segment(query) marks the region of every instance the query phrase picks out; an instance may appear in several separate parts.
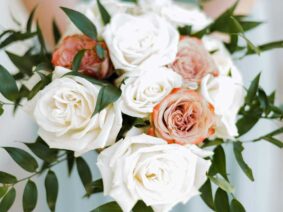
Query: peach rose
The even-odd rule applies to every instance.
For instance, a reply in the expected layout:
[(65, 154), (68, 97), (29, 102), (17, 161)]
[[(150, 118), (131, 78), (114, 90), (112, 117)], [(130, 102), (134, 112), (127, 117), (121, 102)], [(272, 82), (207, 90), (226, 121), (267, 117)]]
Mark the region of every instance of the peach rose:
[(104, 59), (100, 59), (97, 54), (95, 49), (97, 41), (93, 40), (85, 35), (76, 34), (74, 35), (65, 37), (61, 44), (53, 54), (52, 57), (52, 64), (55, 66), (60, 66), (71, 69), (72, 65), (73, 59), (80, 50), (86, 49), (85, 54), (81, 62), (80, 71), (85, 74), (92, 76), (98, 79), (103, 79), (107, 77), (112, 73), (113, 69), (105, 42), (99, 42), (99, 43), (105, 51)]
[(178, 52), (175, 61), (170, 66), (173, 70), (181, 75), (186, 83), (200, 83), (203, 77), (210, 73), (215, 74), (213, 75), (218, 75), (217, 68), (212, 58), (209, 53), (205, 48), (201, 40), (196, 38), (192, 38), (187, 36), (182, 36), (179, 42), (178, 47)]
[(152, 128), (149, 130), (149, 134), (165, 139), (168, 143), (189, 144), (199, 144), (206, 138), (214, 133), (214, 115), (213, 108), (210, 104), (206, 102), (204, 98), (200, 96), (197, 92), (191, 90), (179, 88), (175, 88), (170, 94), (157, 105), (155, 107), (152, 114), (151, 120), (152, 124)]

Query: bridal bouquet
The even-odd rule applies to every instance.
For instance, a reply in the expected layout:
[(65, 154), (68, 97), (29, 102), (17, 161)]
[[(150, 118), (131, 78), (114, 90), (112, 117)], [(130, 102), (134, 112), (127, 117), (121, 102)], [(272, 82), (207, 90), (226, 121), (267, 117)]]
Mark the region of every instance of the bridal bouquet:
[[(33, 143), (23, 143), (29, 150), (12, 147), (2, 147), (18, 165), (31, 174), (22, 179), (0, 170), (0, 212), (8, 211), (14, 202), (16, 195), (15, 184), (26, 183), (22, 199), (24, 212), (35, 210), (38, 197), (37, 186), (33, 179), (42, 174), (45, 178), (45, 184), (47, 203), (51, 211), (55, 211), (59, 185), (56, 174), (51, 168), (66, 161), (70, 176), (75, 165), (85, 190), (85, 198), (102, 191), (114, 200), (97, 208), (92, 212), (133, 211), (149, 211), (164, 212), (169, 211), (178, 203), (186, 203), (195, 196), (200, 195), (209, 208), (218, 212), (245, 212), (244, 206), (235, 198), (235, 190), (227, 172), (224, 145), (233, 145), (235, 158), (242, 170), (250, 180), (254, 180), (252, 170), (243, 158), (244, 143), (267, 141), (281, 148), (283, 144), (276, 136), (283, 133), (283, 128), (279, 128), (269, 133), (250, 140), (244, 140), (242, 136), (249, 132), (262, 119), (281, 120), (283, 116), (283, 109), (275, 105), (275, 92), (268, 94), (259, 86), (260, 75), (256, 76), (248, 88), (244, 87), (241, 74), (232, 60), (232, 53), (237, 59), (283, 46), (281, 41), (256, 46), (246, 37), (245, 32), (258, 27), (262, 22), (253, 21), (243, 16), (233, 15), (237, 3), (214, 20), (206, 16), (197, 5), (167, 0), (140, 0), (136, 1), (98, 0), (81, 6), (76, 10), (62, 8), (72, 23), (63, 36), (53, 22), (54, 39), (57, 43), (56, 49), (47, 49), (39, 26), (32, 26), (35, 9), (31, 14), (25, 28), (19, 31), (7, 30), (0, 35), (0, 47), (4, 48), (16, 42), (22, 41), (28, 47), (22, 55), (5, 51), (19, 71), (12, 76), (4, 66), (0, 66), (0, 92), (6, 99), (0, 102), (1, 115), (6, 106), (12, 105), (15, 111), (20, 107), (31, 115), (38, 126), (38, 139)], [(101, 173), (101, 179), (92, 179), (91, 167), (82, 156), (89, 151), (95, 151), (98, 155), (96, 163)]]

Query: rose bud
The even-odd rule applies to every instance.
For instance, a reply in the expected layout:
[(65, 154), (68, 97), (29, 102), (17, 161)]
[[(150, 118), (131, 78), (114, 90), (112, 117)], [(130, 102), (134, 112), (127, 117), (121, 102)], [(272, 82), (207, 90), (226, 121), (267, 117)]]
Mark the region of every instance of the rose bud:
[(181, 36), (178, 46), (178, 52), (175, 61), (169, 67), (173, 69), (173, 70), (181, 75), (186, 83), (193, 84), (200, 83), (203, 78), (208, 74), (211, 73), (214, 75), (218, 75), (218, 71), (213, 59), (209, 53), (205, 48), (201, 40), (196, 38), (192, 38), (187, 36)]
[(213, 108), (210, 104), (205, 101), (205, 99), (196, 92), (188, 89), (175, 88), (170, 94), (157, 105), (155, 107), (153, 111), (151, 119), (152, 125), (152, 129), (148, 130), (150, 134), (165, 139), (168, 143), (189, 144), (197, 144), (201, 143), (204, 139), (208, 137), (214, 133), (215, 118)]
[[(105, 42), (101, 41), (96, 41), (84, 35), (75, 34), (75, 35), (65, 37), (63, 41), (52, 55), (52, 64), (55, 66), (60, 66), (71, 69), (72, 63), (74, 58), (79, 51), (85, 49), (86, 51), (80, 65), (79, 71), (87, 75), (94, 77), (98, 79), (103, 79), (109, 77), (113, 70), (113, 67), (109, 57), (109, 54)], [(96, 45), (99, 44), (104, 50), (104, 58), (99, 57), (96, 51)]]

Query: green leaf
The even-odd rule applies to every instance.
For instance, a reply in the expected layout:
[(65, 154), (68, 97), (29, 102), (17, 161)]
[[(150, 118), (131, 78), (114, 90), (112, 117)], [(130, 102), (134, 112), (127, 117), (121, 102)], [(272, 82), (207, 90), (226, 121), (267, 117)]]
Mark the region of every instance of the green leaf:
[(245, 209), (239, 201), (235, 199), (234, 198), (231, 202), (231, 212), (245, 212), (246, 210)]
[[(31, 38), (35, 36), (36, 36), (36, 32), (24, 32), (26, 33), (11, 31), (9, 30), (7, 34), (9, 34), (9, 36), (4, 39), (4, 40), (0, 42), (0, 49), (1, 49), (13, 43), (20, 41), (26, 40)], [(3, 36), (3, 33), (2, 34)]]
[(46, 176), (45, 180), (45, 184), (46, 196), (49, 209), (53, 212), (55, 211), (58, 194), (59, 189), (59, 185), (58, 180), (54, 172), (50, 170), (49, 171)]
[(43, 35), (42, 34), (41, 27), (40, 29), (39, 23), (37, 23), (37, 27), (36, 31), (38, 40), (40, 45), (41, 51), (41, 56), (45, 57), (45, 56), (47, 52), (47, 51)]
[(0, 66), (0, 93), (7, 99), (12, 101), (16, 99), (18, 95), (18, 88), (16, 84), (16, 82), (9, 72), (1, 65)]
[(211, 184), (210, 180), (207, 180), (203, 186), (201, 187), (199, 191), (201, 192), (201, 197), (208, 207), (212, 209), (213, 211), (214, 209), (213, 195), (212, 192)]
[(0, 104), (0, 117), (4, 112), (3, 104)]
[(242, 153), (244, 149), (244, 148), (241, 142), (234, 142), (233, 147), (234, 154), (237, 161), (242, 170), (251, 181), (255, 181), (254, 180), (253, 174), (251, 169), (246, 163), (243, 158)]
[(15, 200), (16, 196), (16, 192), (15, 188), (11, 188), (8, 192), (3, 198), (0, 204), (0, 211), (3, 212), (8, 212), (11, 207), (13, 204)]
[(37, 6), (35, 6), (31, 12), (26, 25), (26, 30), (27, 32), (31, 32), (32, 24), (35, 12), (37, 8)]
[(23, 208), (24, 212), (29, 212), (33, 211), (36, 206), (38, 195), (38, 193), (36, 185), (33, 181), (29, 180), (26, 185), (24, 190), (23, 199)]
[(222, 175), (228, 182), (228, 179), (226, 169), (226, 159), (224, 150), (220, 144), (219, 146), (215, 148), (213, 158), (213, 167), (214, 165), (216, 169), (219, 174)]
[(84, 186), (85, 189), (88, 195), (91, 191), (92, 185), (92, 177), (91, 170), (86, 162), (83, 158), (80, 157), (76, 159), (76, 161), (78, 173), (80, 177), (81, 181)]
[(237, 125), (239, 135), (242, 135), (250, 131), (257, 123), (260, 119), (261, 117), (259, 113), (259, 115), (255, 113), (256, 114), (251, 113), (248, 115), (244, 116), (238, 120), (236, 125)]
[(218, 212), (228, 212), (230, 211), (229, 202), (228, 196), (226, 192), (220, 188), (218, 188), (215, 195), (215, 201), (214, 203), (215, 207), (215, 211)]
[(33, 61), (31, 61), (31, 58), (27, 55), (22, 55), (22, 56), (14, 54), (10, 52), (6, 51), (6, 53), (9, 58), (14, 65), (18, 68), (20, 72), (25, 74), (29, 76), (32, 76), (33, 72), (32, 70), (34, 65)]
[(97, 30), (95, 26), (85, 15), (81, 13), (68, 8), (62, 7), (61, 8), (75, 25), (78, 29), (79, 29), (86, 35), (91, 38), (95, 40), (97, 39)]
[(217, 176), (211, 177), (213, 176), (208, 176), (211, 181), (218, 186), (223, 190), (227, 192), (228, 193), (234, 193), (235, 190), (233, 186), (223, 178), (221, 178)]
[(105, 25), (109, 23), (110, 23), (111, 17), (107, 10), (105, 8), (101, 3), (100, 0), (97, 0), (97, 4), (102, 18), (102, 20), (104, 24)]
[(67, 151), (67, 165), (69, 177), (71, 175), (75, 162), (74, 152), (70, 151)]
[(151, 207), (146, 205), (143, 201), (138, 201), (136, 205), (134, 207), (132, 211), (135, 212), (154, 212), (152, 208)]
[(118, 89), (112, 85), (108, 85), (108, 86), (101, 87), (101, 88), (98, 95), (96, 105), (95, 110), (93, 115), (100, 112), (101, 111), (109, 105), (113, 103), (117, 100), (118, 100), (121, 95), (121, 90)]
[(38, 137), (35, 143), (26, 143), (25, 145), (39, 158), (45, 161), (46, 162), (50, 163), (54, 162), (57, 158), (58, 150), (52, 149), (51, 150), (47, 144), (39, 137)]
[(72, 71), (74, 72), (78, 72), (79, 68), (80, 68), (81, 62), (83, 58), (86, 51), (85, 49), (79, 51), (78, 52), (75, 56), (72, 63)]
[(192, 33), (192, 26), (185, 25), (187, 26), (179, 27), (178, 26), (178, 30), (180, 34), (181, 35), (185, 35), (190, 36)]
[(109, 211), (114, 212), (123, 212), (119, 205), (115, 202), (111, 202), (104, 204), (93, 210), (90, 212), (111, 212)]
[(267, 141), (280, 148), (283, 148), (283, 142), (275, 138), (268, 136), (266, 136), (262, 138), (263, 140)]
[(99, 58), (99, 59), (103, 60), (105, 58), (104, 49), (99, 43), (97, 43), (96, 48), (96, 52)]
[(5, 186), (1, 186), (0, 189), (0, 201), (2, 197), (7, 193), (8, 187), (9, 186), (3, 185)]
[(28, 97), (27, 97), (29, 101), (31, 99), (40, 91), (51, 82), (51, 74), (47, 76), (45, 76), (45, 78), (38, 82), (32, 89), (29, 93)]
[(14, 176), (8, 173), (0, 171), (0, 183), (5, 184), (13, 184), (17, 182), (17, 178)]
[(52, 23), (52, 28), (54, 40), (55, 44), (56, 44), (60, 41), (61, 37), (61, 33), (59, 28), (58, 25), (57, 25), (55, 20), (53, 20)]
[(90, 195), (98, 193), (103, 192), (103, 183), (102, 179), (98, 179), (98, 180), (92, 182), (90, 191), (84, 196), (90, 196)]
[(203, 144), (202, 147), (203, 148), (214, 146), (216, 146), (220, 145), (224, 143), (224, 141), (220, 139), (216, 139), (212, 140), (206, 139)]
[[(265, 52), (271, 50), (281, 48), (283, 48), (283, 42), (282, 40), (280, 41), (270, 42), (265, 44), (259, 45), (258, 48), (261, 52)], [(252, 52), (247, 52), (247, 55), (251, 55), (255, 53), (251, 51)]]
[(4, 147), (4, 148), (17, 164), (27, 171), (30, 172), (35, 172), (38, 167), (37, 161), (28, 153), (25, 151), (24, 150), (12, 147)]

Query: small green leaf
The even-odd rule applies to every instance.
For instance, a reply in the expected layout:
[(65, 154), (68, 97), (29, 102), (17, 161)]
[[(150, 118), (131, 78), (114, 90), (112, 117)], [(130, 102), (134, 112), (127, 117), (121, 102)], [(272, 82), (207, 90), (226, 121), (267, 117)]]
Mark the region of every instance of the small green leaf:
[(67, 165), (69, 177), (71, 175), (75, 162), (74, 152), (70, 151), (67, 151)]
[(110, 23), (111, 17), (107, 10), (105, 8), (101, 3), (100, 0), (97, 0), (97, 3), (102, 19), (105, 26), (106, 24)]
[(13, 184), (17, 182), (17, 178), (14, 176), (8, 173), (0, 171), (0, 183), (5, 184)]
[(32, 24), (35, 12), (37, 8), (37, 6), (35, 6), (31, 12), (26, 25), (26, 30), (27, 32), (31, 32)]
[(38, 138), (35, 143), (26, 143), (25, 145), (38, 157), (46, 162), (50, 163), (54, 162), (57, 158), (58, 151), (54, 149), (50, 149), (48, 145), (39, 137)]
[(0, 93), (7, 99), (12, 101), (16, 99), (18, 95), (18, 88), (16, 82), (9, 72), (1, 65), (0, 66)]
[(87, 194), (91, 192), (92, 184), (92, 177), (91, 170), (86, 162), (83, 158), (80, 157), (76, 159), (76, 161), (78, 173), (80, 177), (81, 181), (84, 186), (87, 193)]
[(181, 35), (185, 35), (190, 36), (192, 33), (192, 26), (185, 25), (187, 26), (179, 27), (178, 26), (178, 30), (180, 34)]
[(38, 82), (32, 89), (29, 93), (27, 98), (28, 98), (29, 101), (31, 99), (40, 91), (51, 82), (51, 74), (47, 76), (45, 76), (45, 78)]
[(78, 72), (79, 68), (80, 68), (81, 62), (85, 54), (86, 50), (84, 49), (82, 50), (81, 50), (76, 54), (72, 63), (72, 71), (74, 72)]
[(8, 192), (3, 198), (0, 204), (0, 211), (3, 212), (8, 212), (11, 207), (13, 204), (15, 200), (16, 196), (16, 192), (15, 188), (11, 188)]
[(6, 194), (8, 190), (8, 186), (4, 185), (5, 186), (1, 186), (0, 189), (0, 201), (2, 197)]
[(24, 191), (23, 198), (22, 203), (23, 201), (23, 208), (24, 212), (29, 212), (33, 211), (36, 206), (38, 195), (38, 193), (36, 185), (33, 181), (29, 180), (26, 185)]
[(231, 212), (244, 212), (246, 211), (242, 204), (237, 200), (235, 199), (234, 198), (231, 202)]
[(215, 167), (218, 173), (221, 175), (228, 181), (228, 179), (226, 169), (226, 159), (224, 150), (221, 145), (220, 145), (216, 147), (214, 151), (213, 160), (213, 164)]
[(135, 212), (154, 212), (152, 208), (151, 207), (146, 205), (143, 201), (138, 201), (136, 205), (134, 207), (132, 211)]
[[(13, 43), (20, 41), (26, 40), (31, 38), (35, 36), (36, 36), (36, 32), (27, 32), (23, 33), (21, 32), (17, 32), (9, 30), (10, 31), (5, 31), (9, 33), (5, 33), (10, 35), (7, 37), (2, 41), (0, 41), (0, 49), (1, 49)], [(2, 34), (3, 36), (3, 33)]]
[(229, 212), (230, 210), (229, 201), (228, 196), (226, 192), (220, 188), (218, 188), (215, 195), (215, 202), (214, 200), (215, 210), (217, 212)]
[(0, 117), (4, 112), (3, 104), (0, 104)]
[(261, 113), (256, 113), (255, 111), (251, 110), (253, 112), (246, 115), (242, 117), (238, 120), (236, 125), (237, 125), (239, 136), (243, 135), (248, 132), (257, 124), (261, 117)]
[(4, 148), (9, 154), (17, 164), (27, 171), (30, 172), (35, 172), (38, 167), (37, 161), (28, 153), (25, 151), (24, 150), (12, 147), (4, 147)]
[(83, 14), (77, 11), (75, 11), (71, 9), (63, 7), (61, 7), (61, 8), (75, 25), (78, 29), (79, 29), (86, 35), (91, 38), (95, 40), (97, 39), (97, 30), (94, 24)]
[(55, 20), (53, 20), (52, 23), (52, 28), (54, 40), (55, 44), (56, 44), (60, 41), (61, 37), (61, 33), (59, 28), (58, 25), (57, 25)]
[(49, 209), (53, 212), (55, 211), (58, 194), (59, 186), (58, 180), (54, 172), (50, 170), (47, 174), (45, 180), (45, 184), (46, 196)]
[(119, 205), (115, 202), (111, 202), (104, 204), (93, 210), (90, 212), (111, 212), (109, 211), (114, 212), (123, 212)]
[(102, 179), (98, 179), (98, 180), (92, 182), (90, 191), (88, 193), (87, 192), (85, 196), (90, 196), (90, 195), (98, 193), (103, 192), (103, 183)]
[(247, 104), (249, 104), (255, 99), (259, 86), (260, 78), (261, 74), (258, 74), (252, 82), (249, 88), (247, 93), (246, 100), (245, 100)]
[(6, 51), (6, 53), (9, 58), (14, 65), (18, 68), (20, 72), (25, 74), (29, 76), (32, 76), (33, 72), (32, 70), (34, 65), (33, 61), (31, 61), (31, 58), (27, 55), (17, 55), (13, 53)]
[(211, 177), (213, 176), (208, 176), (211, 181), (218, 186), (223, 190), (227, 192), (228, 193), (234, 193), (235, 190), (233, 186), (223, 178), (221, 178), (217, 176)]
[(234, 142), (233, 147), (234, 154), (237, 161), (242, 170), (251, 181), (255, 181), (254, 180), (253, 174), (251, 169), (246, 163), (243, 158), (242, 153), (244, 149), (244, 148), (241, 142)]
[(207, 180), (203, 186), (201, 187), (199, 191), (201, 192), (201, 197), (208, 207), (212, 209), (213, 211), (214, 209), (214, 204), (212, 191), (211, 184), (210, 180)]
[(104, 49), (99, 43), (97, 43), (96, 48), (96, 52), (99, 58), (99, 59), (103, 60), (105, 58)]

